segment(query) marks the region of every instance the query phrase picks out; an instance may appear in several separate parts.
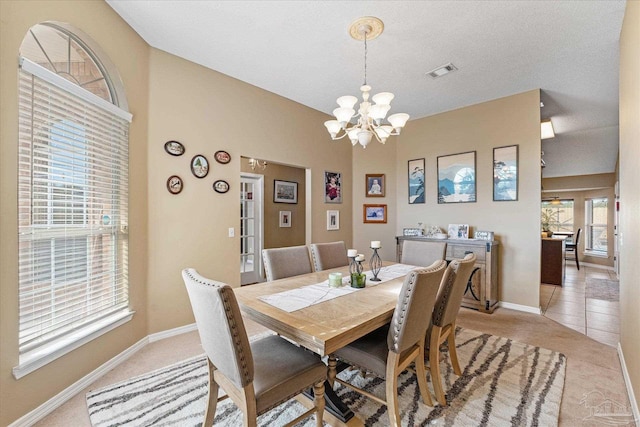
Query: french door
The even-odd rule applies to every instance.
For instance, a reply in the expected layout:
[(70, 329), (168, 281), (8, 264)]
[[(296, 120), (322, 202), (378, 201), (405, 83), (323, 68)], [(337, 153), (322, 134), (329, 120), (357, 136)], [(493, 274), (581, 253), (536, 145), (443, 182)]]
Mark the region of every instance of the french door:
[(250, 173), (241, 173), (240, 212), (240, 257), (241, 285), (251, 284), (263, 281), (262, 272), (262, 263), (261, 252), (263, 248), (263, 204), (264, 176)]

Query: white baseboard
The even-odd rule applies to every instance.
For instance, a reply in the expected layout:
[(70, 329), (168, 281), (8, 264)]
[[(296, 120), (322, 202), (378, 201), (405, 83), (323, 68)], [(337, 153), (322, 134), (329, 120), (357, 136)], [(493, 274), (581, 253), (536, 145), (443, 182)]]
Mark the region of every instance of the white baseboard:
[(193, 324), (186, 325), (168, 330), (152, 334), (148, 336), (149, 343), (157, 341), (197, 330), (197, 326), (196, 323), (191, 323)]
[(619, 342), (617, 348), (622, 370), (623, 376), (625, 383), (633, 415), (636, 422), (640, 419), (640, 411), (636, 400), (634, 391), (631, 382), (624, 357), (622, 348)]
[(580, 264), (581, 266), (585, 266), (589, 267), (602, 269), (606, 270), (615, 271), (614, 267), (591, 263), (583, 262), (581, 260)]
[(70, 399), (111, 370), (128, 359), (148, 344), (160, 340), (196, 330), (198, 326), (195, 323), (188, 325), (152, 334), (145, 337), (133, 345), (103, 364), (68, 387), (44, 403), (15, 421), (7, 427), (27, 427), (32, 425), (41, 420)]
[(542, 314), (540, 307), (534, 307), (523, 305), (512, 303), (501, 301), (498, 304), (499, 307), (525, 312), (536, 314)]

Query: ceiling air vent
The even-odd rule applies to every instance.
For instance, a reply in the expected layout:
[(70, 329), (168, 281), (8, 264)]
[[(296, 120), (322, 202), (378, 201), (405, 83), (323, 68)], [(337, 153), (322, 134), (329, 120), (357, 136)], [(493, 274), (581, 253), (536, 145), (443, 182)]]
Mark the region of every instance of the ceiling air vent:
[(457, 69), (452, 63), (448, 63), (448, 64), (438, 67), (427, 73), (427, 75), (434, 79), (438, 78), (457, 70)]

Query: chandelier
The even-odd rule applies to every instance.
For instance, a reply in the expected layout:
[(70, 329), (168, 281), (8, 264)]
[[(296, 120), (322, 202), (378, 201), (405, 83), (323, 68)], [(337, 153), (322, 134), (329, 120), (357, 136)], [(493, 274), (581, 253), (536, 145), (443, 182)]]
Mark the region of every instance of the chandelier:
[[(389, 124), (384, 124), (383, 121), (390, 109), (390, 102), (394, 99), (394, 94), (387, 92), (377, 93), (371, 97), (372, 104), (369, 100), (371, 88), (367, 83), (366, 77), (367, 69), (367, 41), (377, 38), (383, 32), (384, 24), (380, 19), (373, 17), (364, 17), (358, 19), (351, 24), (349, 32), (353, 39), (364, 41), (364, 83), (360, 88), (362, 95), (362, 101), (356, 114), (354, 107), (358, 100), (355, 96), (342, 96), (337, 99), (339, 107), (332, 111), (337, 120), (329, 120), (324, 123), (333, 141), (348, 136), (353, 146), (360, 143), (364, 149), (371, 142), (373, 135), (380, 143), (384, 144), (389, 136), (399, 135), (409, 118), (407, 113), (398, 113), (390, 115), (387, 119)], [(356, 123), (350, 123), (355, 117)]]
[(265, 161), (261, 161), (257, 159), (253, 158), (248, 159), (249, 166), (250, 166), (253, 171), (257, 168), (260, 170), (265, 170), (267, 166), (267, 162)]

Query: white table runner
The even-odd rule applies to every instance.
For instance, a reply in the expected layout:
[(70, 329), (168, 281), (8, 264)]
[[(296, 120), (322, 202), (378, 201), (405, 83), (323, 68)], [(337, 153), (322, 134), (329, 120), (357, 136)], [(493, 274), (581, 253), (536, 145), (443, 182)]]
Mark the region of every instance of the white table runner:
[[(292, 312), (364, 289), (365, 288), (352, 288), (350, 285), (350, 275), (345, 275), (342, 280), (343, 286), (335, 288), (328, 285), (328, 280), (318, 283), (270, 295), (259, 297), (260, 300), (277, 308), (287, 312)], [(378, 277), (381, 281), (376, 282), (372, 281), (373, 275), (371, 271), (363, 272), (367, 275), (366, 286), (371, 287), (399, 277), (403, 277), (409, 272), (419, 267), (410, 265), (400, 264), (393, 265), (381, 268)]]

